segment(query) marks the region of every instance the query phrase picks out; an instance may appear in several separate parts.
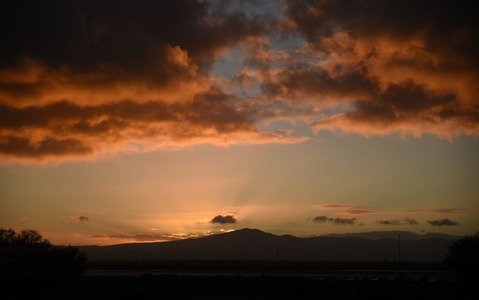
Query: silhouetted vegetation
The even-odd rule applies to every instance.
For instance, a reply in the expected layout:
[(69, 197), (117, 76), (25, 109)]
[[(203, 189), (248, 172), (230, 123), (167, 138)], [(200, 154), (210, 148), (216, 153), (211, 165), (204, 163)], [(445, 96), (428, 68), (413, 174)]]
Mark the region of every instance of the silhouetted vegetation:
[[(437, 278), (429, 277), (436, 271), (445, 272), (443, 264), (428, 262), (385, 262), (283, 261), (175, 260), (177, 261), (155, 260), (128, 262), (90, 262), (86, 265), (86, 258), (74, 247), (62, 247), (54, 246), (35, 231), (27, 230), (17, 233), (10, 229), (0, 229), (0, 282), (4, 295), (11, 295), (9, 299), (177, 299), (306, 299), (344, 299), (362, 297), (373, 299), (416, 299), (420, 298), (435, 299), (473, 299), (463, 283), (443, 276)], [(473, 236), (456, 242), (450, 249), (448, 260), (461, 261), (473, 257), (477, 266), (477, 247), (478, 236)], [(354, 275), (353, 269), (372, 270), (367, 276)], [(99, 274), (91, 273), (94, 269), (114, 272)], [(421, 277), (412, 276), (411, 270), (420, 270)], [(82, 276), (85, 266), (90, 268), (90, 275)], [(144, 272), (137, 275), (135, 269)], [(321, 272), (317, 270), (332, 270), (329, 272)]]
[(449, 248), (449, 252), (447, 255), (445, 260), (448, 265), (457, 273), (458, 277), (466, 281), (479, 281), (479, 233), (474, 234), (476, 235), (471, 236), (467, 236), (454, 242)]
[(84, 254), (80, 254), (78, 249), (74, 247), (65, 247), (55, 246), (45, 239), (35, 230), (24, 230), (18, 233), (11, 229), (0, 229), (0, 274), (2, 282), (12, 282), (14, 283), (18, 281), (43, 284), (72, 282), (77, 279), (84, 273), (86, 258)]

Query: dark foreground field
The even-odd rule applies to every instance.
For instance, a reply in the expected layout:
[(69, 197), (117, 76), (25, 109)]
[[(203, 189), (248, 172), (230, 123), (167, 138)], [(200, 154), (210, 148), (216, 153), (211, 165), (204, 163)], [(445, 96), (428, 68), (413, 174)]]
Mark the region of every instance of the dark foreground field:
[(11, 285), (2, 290), (7, 299), (355, 299), (359, 298), (376, 299), (475, 299), (463, 283), (452, 281), (436, 281), (394, 280), (346, 279), (336, 278), (316, 279), (279, 276), (203, 276), (163, 275), (157, 276), (145, 274), (137, 277), (86, 277), (76, 283), (48, 286), (43, 285), (39, 287), (25, 286), (19, 290)]
[(476, 299), (472, 292), (474, 287), (456, 279), (453, 274), (443, 269), (441, 264), (418, 263), (410, 264), (352, 263), (318, 262), (314, 263), (268, 262), (182, 262), (164, 263), (152, 262), (123, 264), (89, 264), (85, 275), (75, 281), (53, 282), (46, 278), (30, 281), (2, 282), (3, 295), (11, 295), (1, 298), (6, 299), (350, 299), (354, 298), (385, 299)]

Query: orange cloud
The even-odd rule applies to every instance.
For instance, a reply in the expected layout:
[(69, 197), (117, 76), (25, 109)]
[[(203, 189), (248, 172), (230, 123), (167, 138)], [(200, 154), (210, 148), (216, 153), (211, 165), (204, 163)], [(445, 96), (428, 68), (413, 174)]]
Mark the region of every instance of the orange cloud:
[[(218, 89), (215, 78), (210, 75), (211, 62), (221, 50), (249, 39), (261, 41), (257, 35), (267, 29), (264, 23), (237, 14), (225, 12), (210, 14), (216, 9), (214, 5), (197, 1), (153, 2), (141, 1), (125, 1), (121, 7), (104, 2), (98, 2), (56, 5), (38, 4), (34, 1), (30, 5), (8, 4), (3, 9), (4, 21), (10, 25), (1, 32), (9, 42), (0, 50), (0, 162), (28, 161), (32, 162), (61, 161), (67, 159), (92, 159), (121, 152), (143, 152), (169, 146), (181, 146), (203, 143), (222, 145), (257, 143), (296, 143), (306, 140), (291, 133), (280, 132), (276, 134), (257, 130), (256, 122), (261, 118), (256, 109), (240, 103), (239, 98)], [(27, 23), (19, 16), (30, 16)], [(45, 19), (53, 26), (46, 26)]]
[(343, 112), (320, 117), (312, 126), (316, 131), (325, 130), (342, 133), (357, 133), (365, 136), (394, 134), (420, 136), (427, 133), (451, 140), (460, 134), (479, 135), (478, 87), (475, 83), (479, 78), (479, 61), (476, 54), (479, 49), (479, 44), (475, 38), (478, 32), (474, 16), (470, 12), (473, 8), (461, 3), (453, 5), (438, 2), (433, 11), (426, 6), (414, 1), (404, 1), (399, 4), (380, 1), (334, 1), (330, 2), (314, 1), (287, 1), (287, 15), (296, 25), (297, 30), (308, 39), (304, 51), (325, 58), (319, 62), (304, 61), (284, 66), (282, 71), (268, 82), (267, 86), (271, 92), (286, 97), (304, 98), (322, 105), (329, 101), (341, 103)]
[[(204, 143), (220, 145), (271, 143), (299, 143), (307, 139), (290, 130), (280, 129), (274, 133), (258, 130), (272, 120), (303, 121), (310, 124), (314, 132), (325, 130), (340, 133), (356, 133), (366, 136), (395, 134), (419, 137), (426, 133), (450, 140), (461, 134), (479, 135), (479, 105), (477, 100), (479, 71), (477, 28), (471, 7), (461, 4), (438, 4), (433, 12), (414, 1), (406, 1), (400, 5), (378, 1), (285, 1), (286, 19), (252, 17), (225, 9), (228, 4), (199, 1), (141, 1), (127, 1), (120, 7), (107, 1), (57, 5), (38, 5), (34, 0), (27, 6), (10, 1), (3, 9), (6, 26), (1, 33), (8, 42), (0, 49), (0, 162), (39, 162), (97, 158), (121, 152), (133, 153)], [(244, 53), (232, 78), (217, 77), (212, 71), (215, 58), (236, 46)], [(294, 35), (295, 42), (285, 48), (272, 43), (278, 34), (286, 40)], [(450, 17), (449, 11), (456, 11), (462, 18)], [(306, 39), (304, 43), (297, 43), (298, 35)], [(28, 22), (17, 16), (30, 16)]]
[(144, 152), (167, 146), (181, 146), (202, 143), (211, 143), (220, 145), (267, 143), (275, 142), (284, 143), (296, 143), (304, 141), (306, 137), (299, 137), (290, 132), (280, 132), (276, 134), (258, 131), (255, 125), (254, 110), (238, 110), (233, 106), (235, 98), (217, 91), (211, 91), (196, 95), (190, 103), (171, 103), (159, 101), (151, 101), (144, 103), (132, 101), (121, 101), (95, 105), (81, 105), (65, 101), (56, 102), (41, 106), (16, 107), (7, 105), (0, 105), (0, 159), (39, 161), (53, 159), (90, 158), (117, 152)]
[(354, 207), (354, 206), (338, 204), (316, 204), (318, 205), (313, 205), (314, 208), (319, 209), (324, 209), (328, 210), (333, 209), (335, 210), (340, 209), (350, 208)]

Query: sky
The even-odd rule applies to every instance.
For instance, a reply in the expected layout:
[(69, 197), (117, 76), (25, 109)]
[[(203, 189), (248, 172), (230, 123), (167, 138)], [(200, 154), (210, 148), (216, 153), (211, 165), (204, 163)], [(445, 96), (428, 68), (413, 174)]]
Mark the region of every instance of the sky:
[(398, 230), (419, 233), (437, 232), (455, 235), (475, 234), (479, 229), (479, 23), (471, 1), (391, 1), (251, 0), (243, 1), (197, 0), (159, 1), (146, 0), (120, 1), (29, 0), (5, 2), (0, 13), (0, 32), (3, 42), (0, 51), (0, 228), (35, 229), (55, 244), (90, 245), (164, 241), (203, 236), (248, 227), (274, 233), (307, 237), (336, 233)]

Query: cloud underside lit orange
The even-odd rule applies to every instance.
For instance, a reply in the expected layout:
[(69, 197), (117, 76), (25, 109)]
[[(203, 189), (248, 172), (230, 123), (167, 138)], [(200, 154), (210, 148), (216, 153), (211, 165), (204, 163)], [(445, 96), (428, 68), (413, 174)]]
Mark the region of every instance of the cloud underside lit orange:
[[(387, 3), (380, 1), (284, 1), (285, 19), (249, 17), (245, 14), (215, 10), (214, 3), (200, 1), (150, 2), (126, 2), (123, 8), (97, 3), (72, 5), (68, 2), (49, 11), (38, 3), (28, 8), (12, 3), (3, 19), (12, 26), (2, 29), (2, 34), (9, 42), (0, 51), (0, 162), (30, 161), (40, 162), (95, 158), (120, 153), (133, 153), (205, 143), (220, 145), (278, 143), (299, 143), (309, 139), (288, 128), (270, 132), (259, 129), (272, 120), (305, 121), (316, 134), (324, 130), (336, 133), (353, 133), (369, 136), (398, 134), (402, 137), (428, 134), (451, 141), (458, 135), (479, 136), (479, 58), (477, 19), (466, 4), (438, 3), (435, 10), (414, 1)], [(224, 52), (240, 47), (244, 54), (232, 78), (223, 78), (214, 74), (212, 65)], [(302, 37), (305, 42), (292, 49), (277, 49), (271, 37), (279, 34), (285, 38)], [(27, 9), (42, 13), (32, 13), (28, 23), (16, 17)], [(56, 26), (49, 26), (42, 21), (45, 16)]]
[(248, 112), (240, 112), (232, 106), (227, 95), (216, 92), (208, 92), (196, 96), (192, 101), (184, 103), (171, 103), (156, 101), (141, 103), (127, 100), (96, 105), (80, 105), (66, 101), (60, 101), (41, 106), (16, 107), (0, 105), (0, 113), (2, 117), (0, 123), (0, 152), (4, 159), (11, 157), (16, 159), (37, 160), (66, 157), (94, 157), (103, 154), (122, 152), (143, 152), (165, 147), (178, 147), (201, 143), (211, 143), (216, 145), (249, 144), (278, 142), (283, 143), (296, 143), (304, 141), (304, 137), (293, 137), (258, 131)]

